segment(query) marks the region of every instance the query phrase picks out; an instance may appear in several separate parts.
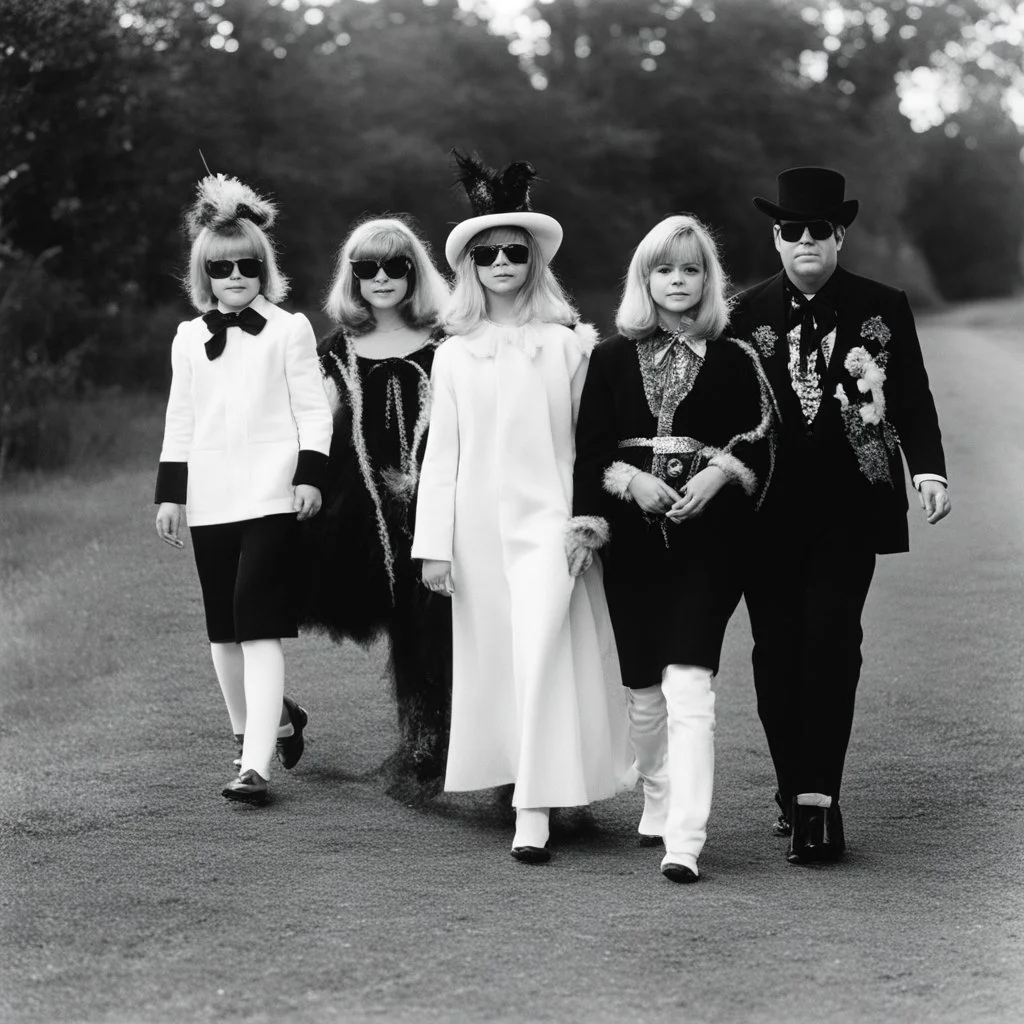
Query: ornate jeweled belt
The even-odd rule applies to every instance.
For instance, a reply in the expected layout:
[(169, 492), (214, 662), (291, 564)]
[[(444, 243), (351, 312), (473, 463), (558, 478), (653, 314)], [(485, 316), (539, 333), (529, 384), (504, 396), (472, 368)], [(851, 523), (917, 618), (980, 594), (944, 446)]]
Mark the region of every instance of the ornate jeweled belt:
[(700, 451), (705, 445), (695, 438), (683, 436), (659, 436), (647, 438), (639, 437), (623, 439), (618, 442), (618, 448), (642, 447), (652, 449), (655, 454), (691, 454)]
[[(695, 461), (693, 457), (705, 448), (704, 443), (694, 438), (685, 436), (659, 436), (647, 438), (639, 437), (623, 439), (618, 442), (618, 448), (650, 448), (655, 456), (651, 471), (654, 475), (670, 480), (688, 479), (695, 467)], [(688, 456), (688, 458), (668, 458), (668, 456)]]

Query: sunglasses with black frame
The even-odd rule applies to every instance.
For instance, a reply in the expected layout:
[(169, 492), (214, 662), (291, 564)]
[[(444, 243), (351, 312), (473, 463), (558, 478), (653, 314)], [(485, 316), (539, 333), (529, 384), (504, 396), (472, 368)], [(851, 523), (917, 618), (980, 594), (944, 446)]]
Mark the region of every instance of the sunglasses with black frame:
[(491, 266), (498, 257), (499, 252), (503, 252), (510, 263), (519, 265), (526, 264), (529, 259), (529, 247), (522, 243), (505, 243), (501, 244), (483, 244), (475, 245), (470, 251), (471, 257), (476, 266)]
[(406, 277), (412, 268), (411, 260), (404, 256), (398, 256), (385, 259), (354, 259), (350, 261), (354, 276), (360, 280), (371, 280), (377, 276), (381, 268), (389, 279), (400, 279)]
[(805, 228), (809, 231), (813, 240), (823, 240), (835, 234), (835, 226), (827, 220), (820, 219), (818, 220), (805, 221), (775, 222), (780, 234), (783, 240), (790, 243), (798, 242), (803, 236)]
[(239, 273), (242, 277), (252, 279), (260, 276), (260, 269), (263, 261), (255, 257), (248, 257), (235, 260), (222, 259), (206, 261), (206, 269), (209, 277), (216, 280), (227, 279), (232, 275), (235, 266), (237, 266)]

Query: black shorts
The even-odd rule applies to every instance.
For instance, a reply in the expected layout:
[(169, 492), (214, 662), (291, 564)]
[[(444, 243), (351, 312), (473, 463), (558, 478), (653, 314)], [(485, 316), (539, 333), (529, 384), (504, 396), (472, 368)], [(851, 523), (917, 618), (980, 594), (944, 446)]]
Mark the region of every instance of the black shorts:
[(211, 642), (224, 643), (297, 636), (295, 604), (296, 589), (297, 521), (294, 512), (247, 520), (189, 528), (203, 596), (208, 635)]

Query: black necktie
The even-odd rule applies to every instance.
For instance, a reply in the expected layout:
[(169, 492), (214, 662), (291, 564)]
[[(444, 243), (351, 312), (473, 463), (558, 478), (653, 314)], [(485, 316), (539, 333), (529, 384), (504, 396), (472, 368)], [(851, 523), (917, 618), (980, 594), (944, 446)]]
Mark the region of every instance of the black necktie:
[(247, 307), (239, 312), (224, 313), (216, 309), (203, 315), (202, 319), (211, 332), (211, 337), (204, 345), (209, 360), (215, 360), (223, 353), (226, 343), (226, 335), (228, 327), (237, 326), (250, 335), (258, 335), (266, 324), (266, 319), (254, 309)]
[(809, 361), (815, 359), (820, 349), (820, 342), (836, 327), (837, 321), (834, 290), (827, 285), (812, 298), (808, 299), (795, 288), (789, 286), (789, 310), (788, 329), (792, 329), (795, 325), (800, 325), (800, 371), (806, 373)]

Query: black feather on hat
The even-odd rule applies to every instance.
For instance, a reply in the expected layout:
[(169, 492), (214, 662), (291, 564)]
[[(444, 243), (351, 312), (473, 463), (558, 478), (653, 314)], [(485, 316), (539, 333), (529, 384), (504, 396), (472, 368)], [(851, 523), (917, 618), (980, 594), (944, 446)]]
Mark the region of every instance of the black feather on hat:
[(487, 166), (478, 158), (453, 149), (452, 154), (458, 167), (457, 181), (465, 190), (475, 216), (482, 216), (494, 213), (522, 212), (531, 210), (529, 192), (532, 183), (537, 177), (536, 171), (528, 161), (517, 161), (509, 164), (500, 172)]
[(478, 158), (453, 149), (452, 153), (457, 166), (457, 185), (462, 185), (469, 199), (474, 216), (457, 225), (450, 234), (445, 247), (445, 255), (450, 265), (454, 268), (465, 246), (474, 236), (491, 227), (508, 226), (520, 227), (533, 235), (546, 262), (550, 262), (562, 242), (562, 228), (555, 219), (547, 215), (533, 212), (530, 203), (530, 188), (538, 173), (528, 161), (514, 161), (500, 171), (487, 166)]

